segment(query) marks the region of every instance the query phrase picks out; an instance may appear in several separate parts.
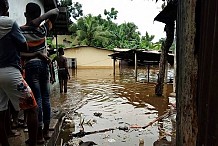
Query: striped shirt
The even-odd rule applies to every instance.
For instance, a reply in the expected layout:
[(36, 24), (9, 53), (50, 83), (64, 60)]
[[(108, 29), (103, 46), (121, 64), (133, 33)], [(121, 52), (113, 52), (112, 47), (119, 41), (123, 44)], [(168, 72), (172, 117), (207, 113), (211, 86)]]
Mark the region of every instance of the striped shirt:
[(28, 50), (23, 51), (23, 52), (30, 53), (40, 52), (46, 55), (47, 55), (46, 41), (46, 37), (48, 32), (52, 27), (52, 23), (48, 20), (46, 22), (38, 27), (30, 26), (26, 25), (22, 26), (21, 27), (22, 32), (25, 37), (27, 41), (28, 47), (29, 47)]

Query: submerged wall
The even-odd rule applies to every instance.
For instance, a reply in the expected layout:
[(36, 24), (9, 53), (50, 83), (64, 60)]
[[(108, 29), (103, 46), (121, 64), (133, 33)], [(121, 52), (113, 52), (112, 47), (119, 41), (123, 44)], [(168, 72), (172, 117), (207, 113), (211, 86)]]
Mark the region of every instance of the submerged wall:
[[(75, 58), (76, 60), (77, 68), (113, 68), (113, 59), (111, 59), (111, 57), (107, 56), (113, 53), (113, 51), (109, 50), (107, 50), (99, 48), (90, 47), (86, 46), (88, 47), (83, 47), (69, 48), (65, 49), (65, 56), (68, 58)], [(117, 63), (116, 65), (119, 63), (117, 62), (115, 63)]]

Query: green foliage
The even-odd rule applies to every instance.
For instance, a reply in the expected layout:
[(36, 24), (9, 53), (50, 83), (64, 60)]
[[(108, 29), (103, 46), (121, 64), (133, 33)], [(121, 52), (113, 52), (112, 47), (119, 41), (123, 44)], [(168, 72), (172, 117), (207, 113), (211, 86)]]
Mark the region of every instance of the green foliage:
[(72, 6), (72, 1), (70, 0), (60, 0), (58, 4), (59, 7), (66, 7), (67, 11), (67, 14), (68, 22), (71, 23), (71, 19), (69, 18), (71, 18)]
[(72, 37), (75, 43), (76, 42), (78, 43), (73, 45), (85, 45), (92, 46), (101, 47), (104, 45), (101, 45), (107, 43), (108, 39), (107, 37), (110, 35), (106, 29), (105, 31), (103, 26), (99, 24), (101, 17), (93, 17), (90, 13), (88, 16), (82, 17), (77, 20), (77, 23), (72, 24), (69, 29), (72, 33)]
[[(113, 20), (117, 19), (117, 17), (118, 11), (113, 8), (112, 7), (110, 11), (104, 10), (105, 20), (100, 14), (97, 16), (93, 16), (90, 14), (87, 15), (76, 19), (76, 22), (71, 24), (68, 30), (72, 33), (72, 37), (73, 41), (72, 46), (84, 45), (103, 48), (108, 48), (106, 49), (112, 50), (115, 48), (124, 48), (135, 49), (156, 50), (160, 50), (161, 46), (161, 41), (154, 43), (152, 42), (155, 36), (154, 35), (150, 35), (146, 32), (146, 36), (141, 36), (140, 32), (137, 30), (138, 28), (134, 23), (126, 22), (128, 23), (123, 23), (119, 25), (113, 22)], [(79, 9), (83, 8), (78, 5)]]
[(72, 3), (72, 1), (70, 0), (59, 0), (59, 1), (58, 5), (64, 7), (71, 7)]
[(109, 21), (113, 19), (114, 20), (118, 19), (117, 18), (118, 11), (116, 10), (114, 9), (116, 8), (111, 8), (111, 11), (107, 11), (105, 8), (104, 13), (104, 14), (107, 18), (108, 22)]
[(71, 14), (74, 19), (77, 20), (80, 16), (84, 16), (83, 15), (82, 5), (79, 3), (77, 2), (72, 4), (75, 4), (73, 5)]
[[(47, 37), (46, 39), (47, 45), (51, 48), (49, 49), (53, 49), (56, 48), (56, 44), (53, 44), (52, 41), (54, 38), (52, 37)], [(65, 45), (61, 44), (58, 44), (57, 47), (58, 48), (63, 47), (64, 49)]]
[(48, 46), (52, 46), (52, 42), (53, 38), (51, 37), (47, 37), (46, 40), (47, 40), (47, 44)]
[(83, 15), (82, 5), (78, 2), (76, 2), (72, 3), (72, 0), (60, 0), (58, 4), (58, 6), (62, 7), (66, 7), (67, 9), (67, 17), (70, 24), (72, 24), (72, 22), (71, 18), (74, 18), (76, 21), (80, 16), (84, 16)]

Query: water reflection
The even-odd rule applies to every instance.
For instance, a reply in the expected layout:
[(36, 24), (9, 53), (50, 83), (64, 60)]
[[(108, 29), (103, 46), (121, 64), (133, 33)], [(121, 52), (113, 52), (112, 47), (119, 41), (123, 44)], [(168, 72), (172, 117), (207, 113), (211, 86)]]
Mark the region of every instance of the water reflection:
[[(144, 126), (159, 116), (165, 113), (167, 109), (169, 109), (169, 97), (156, 97), (154, 93), (154, 83), (148, 83), (139, 81), (135, 83), (134, 69), (130, 68), (124, 68), (121, 72), (117, 72), (114, 78), (112, 69), (80, 69), (75, 72), (72, 70), (72, 77), (68, 85), (68, 94), (59, 94), (58, 86), (52, 91), (52, 103), (53, 107), (60, 107), (68, 112), (75, 122), (75, 132), (79, 131), (81, 119), (84, 119), (84, 123), (92, 122), (92, 124), (84, 124), (85, 131), (93, 131), (105, 129), (135, 125)], [(155, 123), (145, 129), (129, 129), (129, 131), (116, 130), (88, 135), (81, 138), (84, 141), (92, 140), (100, 146), (130, 146), (139, 145), (139, 139), (143, 139), (146, 146), (152, 146), (158, 139), (164, 135), (163, 133), (172, 133), (173, 129), (171, 119), (167, 118)], [(155, 78), (157, 69), (152, 69), (150, 75), (150, 81), (157, 79)], [(141, 76), (146, 74), (146, 69), (141, 68), (138, 72)], [(166, 140), (171, 141), (172, 135), (167, 135), (165, 134)], [(101, 116), (95, 116), (94, 113), (101, 113)], [(172, 86), (171, 88), (167, 88), (168, 92), (172, 92)], [(68, 140), (68, 136), (63, 136), (65, 141)], [(171, 98), (172, 102), (175, 102), (175, 99)]]

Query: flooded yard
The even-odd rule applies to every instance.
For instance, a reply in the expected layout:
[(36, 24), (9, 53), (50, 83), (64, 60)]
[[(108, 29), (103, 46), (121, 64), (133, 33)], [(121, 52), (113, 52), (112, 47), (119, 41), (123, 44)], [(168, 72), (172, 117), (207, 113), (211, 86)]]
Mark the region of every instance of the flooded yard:
[[(172, 116), (159, 120), (148, 126), (148, 124), (164, 114), (170, 109), (170, 103), (175, 103), (175, 97), (168, 97), (168, 94), (172, 92), (172, 84), (166, 86), (164, 94), (164, 97), (157, 97), (154, 91), (155, 83), (146, 83), (146, 69), (139, 69), (137, 83), (135, 80), (134, 73), (134, 69), (130, 68), (126, 68), (119, 72), (117, 71), (115, 77), (113, 74), (113, 69), (79, 69), (75, 71), (72, 71), (72, 77), (68, 84), (68, 94), (60, 94), (58, 85), (52, 90), (52, 106), (58, 109), (64, 110), (67, 114), (68, 118), (72, 120), (75, 124), (75, 126), (69, 126), (64, 128), (61, 137), (65, 145), (72, 145), (76, 139), (80, 139), (83, 141), (92, 141), (101, 146), (138, 146), (140, 142), (147, 146), (157, 146), (160, 141), (158, 139), (162, 139), (164, 143), (168, 144), (175, 139), (175, 112)], [(92, 132), (94, 133), (77, 138), (73, 137), (72, 134), (78, 133), (82, 127), (81, 122), (85, 132)], [(156, 74), (157, 70), (153, 69), (150, 72), (150, 81), (156, 81)], [(105, 132), (95, 132), (93, 131), (105, 130)], [(139, 128), (146, 126), (146, 128)]]

